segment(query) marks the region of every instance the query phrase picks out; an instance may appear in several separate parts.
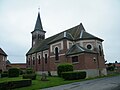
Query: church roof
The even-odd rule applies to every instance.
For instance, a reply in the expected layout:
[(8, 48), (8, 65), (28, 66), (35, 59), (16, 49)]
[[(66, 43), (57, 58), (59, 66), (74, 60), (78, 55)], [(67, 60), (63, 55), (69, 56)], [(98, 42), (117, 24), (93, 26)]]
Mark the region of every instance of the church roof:
[(33, 32), (39, 30), (45, 32), (43, 29), (41, 20), (39, 11), (38, 14), (38, 16), (36, 22), (35, 27)]
[(97, 53), (93, 51), (88, 49), (84, 48), (77, 44), (74, 44), (66, 53), (66, 55), (72, 55), (82, 53)]
[(0, 54), (6, 56), (8, 55), (0, 48)]
[(62, 32), (50, 37), (39, 42), (39, 44), (37, 46), (33, 47), (28, 51), (26, 55), (28, 55), (39, 51), (48, 50), (49, 48), (49, 44), (50, 44), (54, 43), (63, 39), (67, 39), (73, 41), (81, 40), (85, 40), (88, 39), (86, 40), (96, 39), (102, 41), (103, 41), (103, 40), (85, 31), (84, 27), (83, 26), (81, 22), (80, 24), (76, 26)]

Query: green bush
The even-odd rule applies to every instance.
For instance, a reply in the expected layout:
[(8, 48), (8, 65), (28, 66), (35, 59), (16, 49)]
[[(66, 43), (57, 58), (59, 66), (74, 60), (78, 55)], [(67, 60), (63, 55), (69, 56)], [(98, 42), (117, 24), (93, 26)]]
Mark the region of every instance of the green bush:
[(8, 71), (4, 71), (1, 73), (1, 77), (8, 77)]
[(73, 71), (73, 65), (71, 64), (65, 63), (67, 64), (62, 64), (58, 65), (57, 70), (58, 76), (61, 77), (61, 73), (64, 72)]
[(26, 71), (27, 74), (31, 74), (34, 73), (33, 69), (29, 68), (27, 68)]
[(3, 71), (3, 73), (8, 73), (8, 71)]
[(86, 72), (84, 71), (79, 72), (75, 71), (77, 72), (62, 72), (62, 78), (66, 80), (71, 80), (84, 79), (86, 78)]
[(22, 75), (23, 74), (23, 70), (19, 69), (19, 74)]
[(0, 69), (0, 75), (2, 73), (2, 69)]
[(114, 71), (115, 67), (114, 66), (110, 66), (106, 68), (108, 69), (106, 70), (110, 71)]
[(2, 72), (1, 77), (8, 77), (8, 73), (3, 73)]
[(23, 74), (23, 79), (27, 79), (36, 80), (36, 74)]
[(12, 68), (8, 70), (8, 77), (18, 77), (19, 75), (19, 69), (16, 68)]
[(29, 86), (33, 83), (32, 82), (31, 80), (21, 80), (17, 81), (13, 81), (5, 82), (0, 83), (0, 90), (12, 90), (16, 88), (24, 87)]

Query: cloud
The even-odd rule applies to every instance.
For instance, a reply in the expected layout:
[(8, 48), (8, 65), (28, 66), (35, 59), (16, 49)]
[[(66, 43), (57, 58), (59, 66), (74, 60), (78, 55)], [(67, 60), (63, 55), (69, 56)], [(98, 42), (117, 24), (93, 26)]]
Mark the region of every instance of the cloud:
[(77, 25), (82, 22), (85, 28), (88, 32), (105, 40), (103, 43), (105, 55), (105, 57), (108, 61), (112, 62), (116, 60), (118, 60), (120, 51), (118, 49), (120, 45), (119, 40), (120, 39), (119, 35), (120, 31), (119, 32), (120, 27), (119, 22), (120, 24), (120, 10), (119, 12), (120, 6), (120, 1), (118, 0), (90, 0), (92, 1), (84, 0), (62, 0), (58, 1), (54, 0), (47, 1), (49, 0), (22, 0), (18, 1), (14, 0), (4, 0), (6, 1), (1, 0), (0, 3), (0, 33), (0, 45), (8, 54), (8, 58), (13, 62), (25, 62), (25, 54), (31, 46), (31, 32), (32, 30), (33, 32), (36, 21), (38, 12), (38, 8), (40, 5), (40, 13), (44, 30), (48, 32), (46, 32), (46, 37), (49, 37), (64, 30), (65, 30)]

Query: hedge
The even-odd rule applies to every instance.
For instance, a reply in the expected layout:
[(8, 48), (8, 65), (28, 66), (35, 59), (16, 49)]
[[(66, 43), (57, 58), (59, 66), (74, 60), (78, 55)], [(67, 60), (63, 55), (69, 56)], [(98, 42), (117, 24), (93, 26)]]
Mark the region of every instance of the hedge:
[(19, 69), (15, 68), (12, 68), (8, 70), (8, 76), (11, 77), (18, 77), (19, 75)]
[(0, 90), (11, 90), (17, 88), (29, 86), (33, 83), (32, 82), (31, 80), (21, 80), (19, 81), (14, 81), (4, 82), (0, 83)]
[(2, 69), (0, 69), (0, 75), (2, 73)]
[(8, 71), (4, 71), (1, 73), (1, 77), (8, 77)]
[(23, 79), (27, 79), (36, 80), (36, 74), (23, 74)]
[(32, 70), (34, 69), (28, 68), (26, 70), (27, 75), (28, 74), (36, 73)]
[(73, 65), (71, 64), (65, 63), (67, 64), (62, 64), (58, 65), (57, 70), (58, 76), (61, 77), (61, 73), (64, 72), (73, 71)]
[(3, 73), (2, 72), (1, 77), (8, 77), (8, 73)]
[(74, 72), (62, 72), (62, 78), (66, 80), (71, 80), (84, 79), (86, 78), (86, 73), (87, 72), (83, 71), (76, 72), (78, 71)]

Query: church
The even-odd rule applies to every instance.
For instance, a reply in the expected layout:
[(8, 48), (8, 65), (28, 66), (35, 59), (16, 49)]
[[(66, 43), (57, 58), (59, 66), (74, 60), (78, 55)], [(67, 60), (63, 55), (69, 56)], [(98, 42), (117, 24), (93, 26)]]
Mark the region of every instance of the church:
[(44, 31), (42, 24), (41, 17), (40, 19), (40, 14), (38, 11), (38, 16), (36, 22), (34, 30), (31, 32), (32, 36), (32, 45), (30, 49), (26, 54), (26, 58), (27, 68), (31, 68), (37, 72), (39, 73), (46, 72), (47, 74), (48, 70), (52, 75), (57, 75), (57, 66), (62, 63), (70, 63), (72, 64), (75, 71), (86, 71), (87, 73), (87, 77), (93, 77), (103, 75), (107, 75), (107, 71), (106, 71), (104, 55), (102, 42), (104, 41), (104, 40), (93, 35), (87, 32), (84, 27), (82, 23), (71, 28), (58, 33), (58, 34), (52, 36), (47, 38), (45, 38), (45, 35), (46, 31)]

